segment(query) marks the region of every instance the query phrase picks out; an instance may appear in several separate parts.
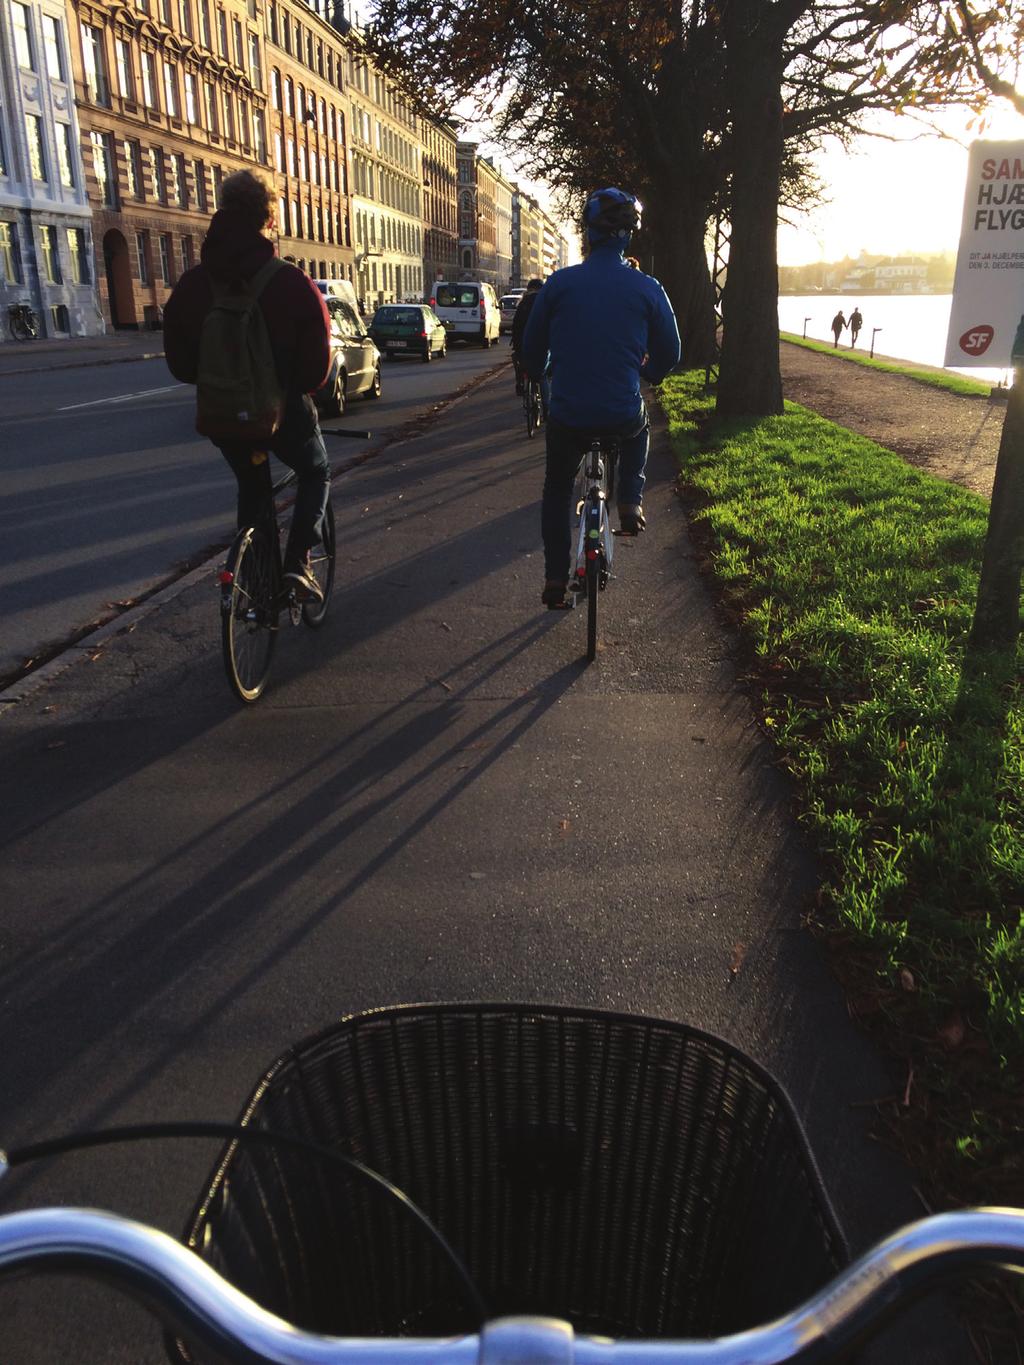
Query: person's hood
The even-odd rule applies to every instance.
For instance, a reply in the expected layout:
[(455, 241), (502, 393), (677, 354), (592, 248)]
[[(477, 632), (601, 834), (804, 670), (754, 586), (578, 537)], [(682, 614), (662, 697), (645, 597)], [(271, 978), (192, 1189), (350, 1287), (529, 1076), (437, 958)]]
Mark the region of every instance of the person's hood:
[(220, 210), (214, 214), (201, 251), (201, 262), (219, 280), (250, 279), (275, 253), (274, 244), (237, 214), (226, 210)]

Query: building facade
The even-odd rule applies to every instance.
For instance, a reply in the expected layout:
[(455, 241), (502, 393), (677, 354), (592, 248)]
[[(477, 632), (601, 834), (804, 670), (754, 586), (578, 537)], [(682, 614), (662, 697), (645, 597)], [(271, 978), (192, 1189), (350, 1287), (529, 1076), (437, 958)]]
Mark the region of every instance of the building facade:
[(531, 278), (543, 278), (541, 212), (536, 201), (517, 187), (513, 196), (512, 261), (510, 287), (524, 287)]
[(493, 166), (478, 156), (478, 143), (460, 141), (457, 146), (459, 239), (458, 244), (460, 277), (485, 281), (498, 288), (496, 241), (496, 177)]
[(195, 263), (223, 178), (239, 168), (267, 165), (266, 99), (263, 89), (264, 42), (255, 0), (136, 0), (133, 9), (114, 0), (67, 0), (88, 193), (92, 204), (99, 300), (104, 316), (113, 327), (159, 327), (164, 303), (179, 275)]
[(364, 300), (366, 312), (385, 302), (422, 300), (424, 285), (423, 169), (420, 119), (392, 82), (375, 70), (363, 50), (357, 34), (353, 30), (346, 53), (350, 101), (351, 196), (357, 296)]
[(494, 164), (493, 158), (486, 158), (486, 164), (493, 180), (494, 216), (496, 291), (500, 297), (510, 287), (513, 270), (512, 249), (512, 225), (513, 215), (512, 206), (515, 187)]
[(444, 120), (428, 119), (421, 120), (423, 187), (424, 273), (424, 289), (428, 290), (433, 280), (457, 278), (459, 270), (457, 188), (458, 177), (457, 156), (457, 133), (454, 125)]
[(266, 11), (266, 55), (269, 96), (267, 103), (269, 148), (277, 186), (277, 243), (280, 256), (290, 259), (315, 278), (356, 280), (350, 204), (350, 169), (348, 163), (346, 48), (337, 32), (300, 0), (272, 0)]
[(86, 336), (103, 334), (105, 327), (96, 299), (91, 213), (81, 150), (66, 13), (62, 0), (13, 0), (0, 6), (0, 306), (4, 323), (0, 335), (4, 341), (11, 339), (6, 310), (15, 304), (26, 302), (36, 311), (41, 336)]

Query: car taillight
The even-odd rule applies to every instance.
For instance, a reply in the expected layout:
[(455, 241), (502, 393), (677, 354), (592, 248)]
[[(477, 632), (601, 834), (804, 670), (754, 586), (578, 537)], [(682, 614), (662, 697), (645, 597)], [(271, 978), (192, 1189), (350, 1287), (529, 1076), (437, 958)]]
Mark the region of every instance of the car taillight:
[(428, 334), (426, 330), (422, 330), (419, 335), (420, 339), (426, 339)]
[(486, 310), (485, 305), (482, 300), (479, 306), (480, 315), (481, 319), (485, 318), (486, 314)]
[(432, 297), (430, 300), (430, 305), (432, 309), (436, 309), (436, 298)]

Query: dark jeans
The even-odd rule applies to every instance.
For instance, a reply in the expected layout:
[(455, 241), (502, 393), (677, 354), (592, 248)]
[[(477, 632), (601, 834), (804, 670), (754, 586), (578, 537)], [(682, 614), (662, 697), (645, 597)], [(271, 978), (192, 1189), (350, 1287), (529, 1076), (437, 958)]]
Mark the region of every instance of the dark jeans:
[(616, 500), (619, 505), (639, 505), (642, 499), (649, 442), (649, 424), (645, 408), (640, 417), (623, 426), (597, 429), (569, 428), (549, 418), (546, 429), (546, 469), (542, 505), (542, 532), (545, 554), (545, 577), (550, 580), (566, 581), (569, 575), (572, 533), (572, 494), (576, 473), (585, 452), (595, 436), (613, 437), (619, 441)]
[[(290, 407), (282, 425), (267, 448), (298, 475), (292, 520), (284, 557), (286, 568), (293, 566), (320, 540), (330, 487), (330, 467), (323, 439), (315, 413), (306, 411), (309, 404), (298, 410)], [(253, 446), (249, 445), (221, 445), (220, 449), (235, 474), (238, 486), (237, 517), (239, 529), (257, 523), (263, 514), (267, 482), (265, 468), (252, 463)]]

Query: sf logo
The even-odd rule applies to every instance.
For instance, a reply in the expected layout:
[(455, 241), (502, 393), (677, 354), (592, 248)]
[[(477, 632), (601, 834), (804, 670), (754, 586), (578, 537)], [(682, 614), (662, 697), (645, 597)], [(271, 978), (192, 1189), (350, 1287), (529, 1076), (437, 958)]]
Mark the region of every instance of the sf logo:
[(979, 356), (985, 353), (994, 338), (994, 327), (986, 324), (973, 327), (964, 333), (959, 340), (960, 349), (971, 356)]

